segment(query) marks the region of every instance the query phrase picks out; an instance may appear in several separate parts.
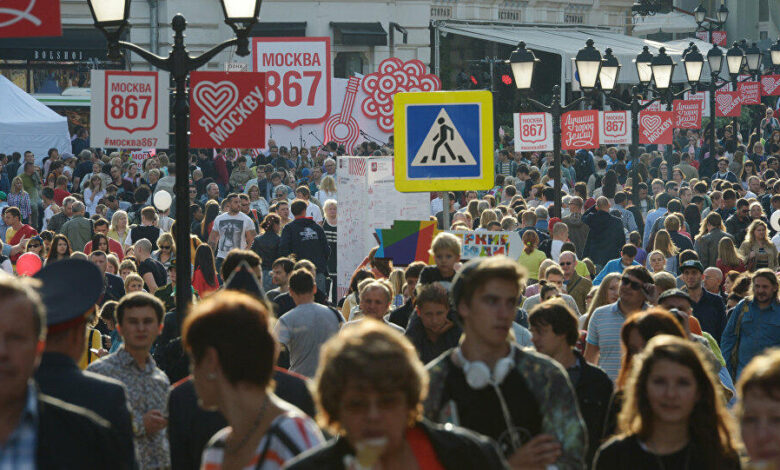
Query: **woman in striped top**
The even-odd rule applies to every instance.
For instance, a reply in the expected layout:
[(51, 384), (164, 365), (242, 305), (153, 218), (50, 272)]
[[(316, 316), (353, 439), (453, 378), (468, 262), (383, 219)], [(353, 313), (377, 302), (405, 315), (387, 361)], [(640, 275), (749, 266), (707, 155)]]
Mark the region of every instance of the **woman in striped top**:
[(269, 311), (259, 301), (241, 293), (221, 290), (200, 303), (186, 319), (183, 328), (183, 340), (193, 365), (193, 377), (200, 404), (203, 408), (219, 410), (230, 425), (216, 433), (204, 450), (201, 468), (207, 470), (236, 469), (277, 470), (298, 454), (323, 443), (323, 437), (316, 424), (301, 411), (273, 394), (269, 386), (276, 357), (276, 342), (269, 329)]

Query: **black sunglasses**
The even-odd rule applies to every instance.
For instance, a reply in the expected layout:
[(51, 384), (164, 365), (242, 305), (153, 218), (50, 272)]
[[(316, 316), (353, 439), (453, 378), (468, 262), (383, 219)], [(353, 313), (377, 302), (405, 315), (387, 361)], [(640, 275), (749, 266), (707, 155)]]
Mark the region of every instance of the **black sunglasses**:
[(171, 246), (166, 246), (160, 245), (159, 248), (162, 249), (167, 250), (171, 249)]
[(631, 280), (629, 277), (625, 276), (621, 277), (621, 282), (627, 285), (629, 285), (632, 289), (636, 290), (640, 290), (642, 288), (642, 284), (639, 282)]
[(38, 248), (42, 246), (39, 244), (30, 244), (29, 243), (28, 248)]

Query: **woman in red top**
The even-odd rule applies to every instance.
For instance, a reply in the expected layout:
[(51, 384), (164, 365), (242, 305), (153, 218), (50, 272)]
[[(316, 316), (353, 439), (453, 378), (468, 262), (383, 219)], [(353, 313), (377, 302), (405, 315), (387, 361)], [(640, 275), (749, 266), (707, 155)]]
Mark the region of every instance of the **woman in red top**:
[(723, 237), (720, 241), (718, 247), (718, 258), (715, 265), (723, 272), (724, 277), (732, 270), (740, 273), (746, 271), (746, 266), (744, 260), (737, 250), (732, 239), (728, 237)]
[(195, 254), (194, 271), (192, 285), (200, 297), (204, 297), (208, 293), (215, 291), (219, 288), (219, 284), (215, 267), (215, 263), (213, 253), (211, 247), (206, 244), (200, 244), (196, 250)]
[(342, 468), (349, 469), (358, 468), (393, 468), (439, 470), (462, 469), (498, 469), (506, 467), (496, 447), (489, 439), (452, 426), (447, 428), (422, 420), (420, 403), (427, 390), (428, 374), (410, 342), (381, 322), (367, 319), (345, 329), (325, 343), (320, 352), (320, 364), (315, 378), (316, 400), (320, 408), (319, 423), (338, 436), (315, 451), (302, 455), (286, 464), (288, 470), (314, 470)]

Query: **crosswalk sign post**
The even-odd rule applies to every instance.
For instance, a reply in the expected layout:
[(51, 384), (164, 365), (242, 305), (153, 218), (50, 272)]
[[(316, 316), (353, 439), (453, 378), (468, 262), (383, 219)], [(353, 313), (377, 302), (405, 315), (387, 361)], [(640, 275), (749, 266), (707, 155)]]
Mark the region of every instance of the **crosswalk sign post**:
[[(421, 92), (399, 93), (394, 96), (395, 130), (394, 134), (395, 160), (395, 187), (400, 192), (458, 191), (471, 190), (490, 190), (494, 184), (493, 135), (493, 108), (492, 95), (488, 90), (474, 91)], [(448, 204), (445, 200), (444, 213), (448, 216)]]

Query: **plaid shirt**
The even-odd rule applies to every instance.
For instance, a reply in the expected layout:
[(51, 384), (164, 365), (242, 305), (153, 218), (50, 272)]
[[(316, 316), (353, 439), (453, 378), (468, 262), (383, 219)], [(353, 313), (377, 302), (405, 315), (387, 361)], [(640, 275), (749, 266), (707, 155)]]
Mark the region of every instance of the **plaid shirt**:
[(37, 391), (35, 386), (31, 381), (28, 386), (26, 404), (23, 410), (18, 424), (5, 443), (0, 444), (0, 470), (32, 470), (36, 468), (36, 456), (38, 421)]

